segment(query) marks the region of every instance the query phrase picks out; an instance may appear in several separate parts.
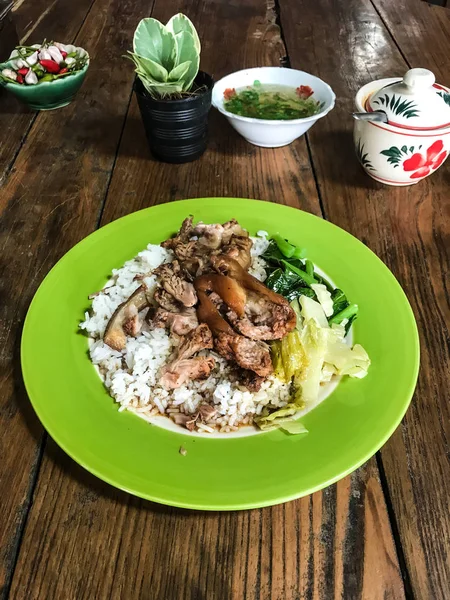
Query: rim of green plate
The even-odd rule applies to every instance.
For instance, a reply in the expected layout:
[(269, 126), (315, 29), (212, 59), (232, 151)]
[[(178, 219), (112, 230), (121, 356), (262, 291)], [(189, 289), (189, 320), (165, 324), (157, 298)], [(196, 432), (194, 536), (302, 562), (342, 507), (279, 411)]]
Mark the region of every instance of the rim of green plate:
[[(365, 245), (345, 230), (312, 214), (290, 207), (265, 201), (236, 198), (197, 198), (153, 206), (122, 217), (93, 232), (78, 243), (59, 260), (44, 279), (31, 302), (24, 324), (21, 347), (22, 372), (28, 395), (36, 413), (48, 433), (70, 457), (98, 478), (124, 491), (160, 504), (198, 510), (242, 510), (274, 505), (303, 497), (328, 486), (348, 475), (367, 461), (382, 447), (399, 425), (410, 403), (417, 381), (420, 357), (419, 335), (414, 315), (406, 295), (395, 277), (385, 264)], [(76, 426), (70, 420), (70, 416), (76, 420), (78, 413), (63, 415), (61, 422), (56, 414), (58, 403), (48, 410), (47, 393), (43, 391), (42, 374), (46, 368), (43, 356), (47, 353), (57, 361), (59, 356), (47, 348), (43, 354), (36, 342), (45, 330), (40, 318), (48, 308), (48, 299), (55, 291), (58, 278), (63, 277), (65, 269), (74, 268), (84, 255), (110, 243), (113, 235), (139, 223), (156, 224), (159, 212), (167, 222), (159, 228), (167, 235), (176, 230), (185, 216), (197, 213), (199, 219), (209, 221), (208, 214), (220, 214), (224, 220), (236, 217), (252, 234), (261, 229), (270, 229), (271, 223), (282, 222), (283, 235), (299, 245), (314, 247), (308, 256), (357, 302), (364, 309), (364, 291), (359, 294), (348, 293), (346, 288), (355, 286), (354, 276), (347, 272), (354, 257), (375, 269), (375, 275), (392, 296), (382, 299), (395, 309), (395, 319), (387, 324), (395, 328), (395, 320), (400, 318), (407, 334), (405, 354), (408, 365), (403, 371), (405, 382), (397, 392), (394, 409), (387, 405), (392, 414), (375, 435), (368, 429), (369, 443), (364, 437), (359, 445), (343, 462), (338, 452), (333, 454), (332, 459), (342, 464), (331, 474), (326, 458), (321, 455), (321, 469), (324, 473), (303, 486), (295, 480), (273, 482), (263, 471), (259, 471), (261, 490), (227, 491), (228, 499), (222, 500), (210, 490), (205, 491), (209, 499), (187, 490), (185, 499), (178, 487), (169, 487), (163, 492), (164, 484), (159, 485), (159, 491), (152, 492), (151, 478), (143, 484), (139, 474), (127, 476), (103, 457), (88, 452), (78, 438), (80, 433), (70, 428)], [(320, 426), (333, 417), (339, 419), (341, 410), (350, 410), (350, 415), (358, 415), (359, 423), (366, 425), (363, 417), (369, 406), (363, 398), (379, 381), (371, 378), (371, 370), (377, 372), (379, 366), (368, 348), (372, 363), (368, 377), (354, 383), (366, 387), (365, 392), (358, 395), (358, 389), (342, 382), (329, 398), (302, 419), (310, 432), (305, 436), (289, 436), (278, 431), (233, 440), (259, 440), (259, 442), (239, 443), (236, 448), (255, 445), (260, 450), (269, 445), (281, 452), (280, 459), (293, 456), (296, 461), (299, 457), (288, 452), (297, 445), (313, 438), (316, 451), (329, 440), (317, 440)], [(192, 438), (188, 435), (175, 433), (150, 425), (132, 414), (120, 413), (122, 432), (133, 430), (141, 436), (146, 426), (145, 436), (156, 439), (156, 445), (163, 442), (177, 452), (180, 445), (187, 445), (199, 465), (205, 457), (205, 451), (195, 454), (196, 448), (208, 446), (208, 454), (214, 454), (214, 460), (220, 460), (220, 454), (214, 452), (214, 445), (236, 445), (236, 441)], [(99, 379), (87, 355), (87, 340), (74, 332), (70, 342), (76, 351), (70, 355), (88, 375), (82, 385), (91, 388), (88, 392), (100, 400), (93, 407), (112, 421), (118, 411)], [(363, 311), (355, 326), (355, 342), (375, 347), (385, 368), (388, 360), (396, 360), (395, 348), (387, 358), (379, 347), (382, 340), (374, 340), (379, 335), (389, 337), (390, 331), (383, 331), (380, 320), (368, 327), (370, 316)], [(120, 249), (114, 248), (124, 258), (122, 263), (113, 265), (116, 269), (149, 243), (159, 243), (161, 239), (151, 239), (151, 226), (147, 234), (142, 231), (132, 242), (127, 238)], [(324, 247), (330, 238), (336, 238), (354, 256), (346, 258), (347, 271), (338, 274), (343, 257), (338, 257), (328, 249), (323, 257)], [(187, 459), (179, 454), (177, 458), (171, 455), (168, 459), (175, 472), (166, 474), (169, 479), (197, 466), (180, 462)], [(113, 258), (105, 258), (108, 267), (99, 267), (95, 275), (91, 274), (90, 279), (106, 282)], [(318, 231), (327, 241), (315, 248), (317, 236), (305, 228), (301, 234), (294, 233), (300, 223)], [(79, 323), (88, 304), (86, 300), (76, 306), (75, 321)], [(372, 326), (377, 326), (377, 334), (369, 334)], [(84, 347), (82, 358), (75, 352)], [(64, 410), (75, 410), (69, 402)], [(239, 470), (239, 482), (246, 486)], [(284, 467), (284, 477), (289, 477), (289, 471)], [(327, 270), (328, 257), (333, 265)], [(44, 369), (36, 371), (36, 362)], [(268, 459), (273, 460), (273, 452), (269, 452)], [(369, 304), (373, 300), (367, 296), (365, 301)], [(363, 270), (358, 277), (367, 277)], [(311, 241), (302, 245), (304, 238)], [(340, 436), (341, 444), (347, 438)], [(378, 285), (374, 281), (373, 293)], [(361, 404), (366, 407), (361, 414)], [(49, 335), (65, 335), (58, 332)], [(249, 225), (250, 219), (256, 226)]]

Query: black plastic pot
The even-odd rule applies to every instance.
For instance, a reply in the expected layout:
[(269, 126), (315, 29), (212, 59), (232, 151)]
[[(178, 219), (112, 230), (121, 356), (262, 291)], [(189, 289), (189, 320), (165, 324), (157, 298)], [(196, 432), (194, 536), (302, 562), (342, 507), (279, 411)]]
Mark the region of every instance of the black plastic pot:
[(157, 158), (165, 162), (174, 163), (183, 163), (198, 159), (204, 152), (207, 146), (208, 116), (211, 105), (211, 100), (213, 81), (211, 76), (199, 70), (194, 85), (201, 89), (199, 93), (179, 100), (156, 100), (149, 95), (138, 77), (135, 81), (134, 88), (137, 98), (149, 145), (152, 152)]
[(0, 62), (3, 62), (7, 60), (11, 52), (19, 43), (19, 41), (12, 15), (11, 10), (14, 4), (14, 2), (10, 0), (0, 0)]

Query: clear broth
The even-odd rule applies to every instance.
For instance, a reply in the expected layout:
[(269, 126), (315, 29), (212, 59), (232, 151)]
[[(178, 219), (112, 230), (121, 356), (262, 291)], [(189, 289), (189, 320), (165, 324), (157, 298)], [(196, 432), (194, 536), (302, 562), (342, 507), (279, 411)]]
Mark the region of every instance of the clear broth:
[(318, 101), (311, 97), (301, 97), (301, 88), (295, 88), (286, 85), (272, 84), (262, 84), (255, 82), (252, 86), (248, 86), (234, 90), (226, 90), (224, 94), (225, 98), (224, 106), (227, 111), (242, 116), (261, 119), (274, 120), (290, 120), (309, 117), (319, 112), (323, 106)]

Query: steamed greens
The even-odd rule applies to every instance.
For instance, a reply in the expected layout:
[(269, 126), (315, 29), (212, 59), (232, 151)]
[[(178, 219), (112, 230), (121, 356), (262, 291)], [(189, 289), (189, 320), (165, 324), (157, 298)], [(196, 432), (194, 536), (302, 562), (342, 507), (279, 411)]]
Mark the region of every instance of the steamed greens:
[(291, 402), (282, 408), (273, 411), (268, 406), (254, 421), (264, 430), (279, 428), (293, 434), (308, 431), (296, 419), (298, 412), (306, 407), (317, 405), (321, 387), (335, 377), (349, 376), (353, 378), (362, 378), (367, 375), (370, 364), (369, 356), (361, 345), (356, 344), (352, 347), (346, 340), (346, 336), (358, 313), (357, 305), (351, 304), (342, 290), (335, 288), (324, 277), (317, 273), (312, 262), (297, 257), (305, 253), (279, 236), (274, 235), (263, 257), (267, 264), (266, 270), (270, 273), (264, 283), (271, 289), (287, 298), (297, 317), (297, 328), (281, 339), (271, 342), (271, 352), (275, 376), (287, 383), (291, 382)]
[(347, 334), (358, 313), (358, 305), (350, 303), (343, 291), (333, 286), (328, 280), (317, 272), (312, 261), (304, 258), (306, 252), (303, 248), (295, 246), (278, 234), (274, 234), (271, 239), (268, 247), (262, 257), (267, 263), (266, 270), (268, 274), (265, 285), (283, 296), (290, 302), (304, 296), (308, 297), (320, 303), (330, 324), (344, 324)]

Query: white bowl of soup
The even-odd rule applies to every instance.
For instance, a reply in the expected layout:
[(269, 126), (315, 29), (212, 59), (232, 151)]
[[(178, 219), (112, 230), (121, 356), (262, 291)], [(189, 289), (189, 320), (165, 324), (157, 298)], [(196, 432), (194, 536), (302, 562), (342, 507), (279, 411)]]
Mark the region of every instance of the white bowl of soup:
[(213, 88), (212, 103), (228, 120), (233, 127), (250, 143), (263, 147), (281, 147), (289, 144), (302, 135), (318, 120), (323, 117), (335, 106), (335, 95), (330, 86), (319, 78), (302, 71), (287, 68), (271, 67), (261, 67), (242, 70), (228, 75), (217, 82)]

